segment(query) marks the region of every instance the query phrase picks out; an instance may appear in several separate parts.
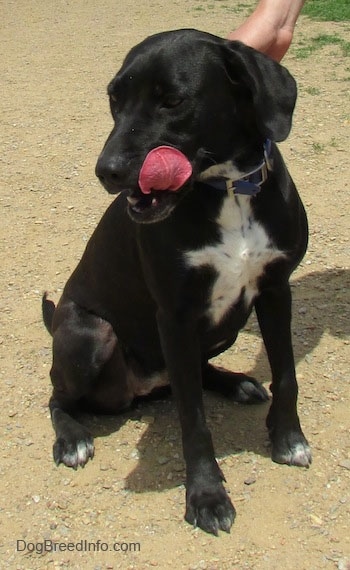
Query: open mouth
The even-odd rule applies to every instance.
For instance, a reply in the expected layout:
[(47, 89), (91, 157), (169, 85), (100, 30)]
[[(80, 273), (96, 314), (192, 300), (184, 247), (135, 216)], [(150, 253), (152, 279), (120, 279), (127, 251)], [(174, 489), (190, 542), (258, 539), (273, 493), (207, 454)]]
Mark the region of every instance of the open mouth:
[(129, 206), (128, 211), (131, 218), (140, 223), (152, 223), (166, 218), (174, 208), (178, 199), (178, 195), (170, 191), (166, 191), (153, 191), (148, 194), (131, 194), (127, 196), (128, 206)]
[(143, 223), (159, 221), (167, 217), (174, 208), (178, 200), (178, 196), (181, 190), (192, 175), (192, 165), (188, 158), (179, 150), (174, 147), (166, 145), (161, 145), (150, 150), (146, 156), (140, 170), (138, 180), (138, 185), (140, 193), (131, 191), (128, 197), (129, 209), (129, 215), (134, 220)]

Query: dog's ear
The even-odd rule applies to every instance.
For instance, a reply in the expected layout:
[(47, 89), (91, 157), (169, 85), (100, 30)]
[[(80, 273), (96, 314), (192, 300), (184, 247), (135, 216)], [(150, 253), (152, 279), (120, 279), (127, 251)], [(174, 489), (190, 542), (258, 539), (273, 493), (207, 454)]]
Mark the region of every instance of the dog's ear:
[(297, 95), (296, 82), (286, 68), (265, 55), (238, 41), (225, 41), (225, 63), (228, 75), (233, 83), (245, 84), (251, 93), (256, 114), (257, 125), (265, 137), (275, 141), (281, 141), (286, 139), (291, 129), (292, 117)]

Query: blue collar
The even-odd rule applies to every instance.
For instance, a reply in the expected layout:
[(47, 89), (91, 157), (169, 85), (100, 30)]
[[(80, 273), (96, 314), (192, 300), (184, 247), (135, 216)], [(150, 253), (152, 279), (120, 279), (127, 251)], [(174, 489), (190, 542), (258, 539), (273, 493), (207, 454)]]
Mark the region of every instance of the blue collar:
[(250, 196), (254, 196), (261, 190), (261, 186), (267, 179), (268, 175), (268, 171), (272, 169), (271, 160), (271, 149), (272, 145), (271, 140), (267, 139), (264, 144), (264, 158), (261, 164), (250, 173), (238, 180), (233, 180), (221, 177), (209, 178), (203, 182), (204, 183), (215, 188), (226, 192), (230, 196), (238, 194)]

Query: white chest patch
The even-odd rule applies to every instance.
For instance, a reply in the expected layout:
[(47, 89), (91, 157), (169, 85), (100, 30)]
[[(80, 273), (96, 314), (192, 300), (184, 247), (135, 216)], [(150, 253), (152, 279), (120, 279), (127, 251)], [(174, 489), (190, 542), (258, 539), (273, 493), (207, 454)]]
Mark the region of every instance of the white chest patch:
[(225, 314), (238, 300), (244, 287), (244, 300), (248, 307), (258, 292), (258, 278), (263, 275), (266, 265), (279, 258), (284, 258), (284, 253), (276, 248), (261, 225), (254, 220), (251, 205), (251, 196), (237, 196), (225, 198), (221, 211), (216, 221), (221, 231), (221, 243), (201, 249), (186, 252), (185, 257), (187, 264), (191, 267), (211, 266), (216, 270), (217, 276), (212, 289), (208, 315), (214, 325), (221, 321)]

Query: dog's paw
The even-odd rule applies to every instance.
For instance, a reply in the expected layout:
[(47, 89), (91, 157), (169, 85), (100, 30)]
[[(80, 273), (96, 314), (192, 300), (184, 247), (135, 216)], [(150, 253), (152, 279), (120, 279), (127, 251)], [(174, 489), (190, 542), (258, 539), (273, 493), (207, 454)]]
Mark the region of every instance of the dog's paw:
[(277, 463), (308, 468), (312, 462), (312, 457), (309, 445), (302, 433), (298, 432), (292, 432), (287, 434), (283, 437), (272, 441), (272, 460)]
[(54, 460), (57, 466), (61, 463), (76, 470), (80, 466), (84, 467), (88, 460), (94, 456), (94, 446), (92, 437), (88, 434), (84, 434), (84, 436), (80, 438), (68, 438), (58, 437), (53, 447), (53, 454)]
[(252, 377), (242, 374), (237, 374), (235, 380), (233, 387), (232, 399), (237, 402), (244, 404), (254, 404), (263, 403), (269, 400), (269, 395), (265, 388), (256, 380)]
[(220, 367), (207, 364), (203, 371), (203, 384), (204, 388), (218, 392), (227, 397), (237, 402), (244, 404), (254, 404), (263, 403), (269, 400), (269, 396), (265, 388), (254, 378), (245, 374), (241, 373), (232, 372)]
[(199, 490), (193, 489), (188, 491), (187, 494), (185, 520), (194, 526), (200, 528), (206, 532), (217, 536), (219, 529), (229, 533), (235, 517), (236, 512), (222, 484), (218, 483), (214, 488), (206, 488)]

